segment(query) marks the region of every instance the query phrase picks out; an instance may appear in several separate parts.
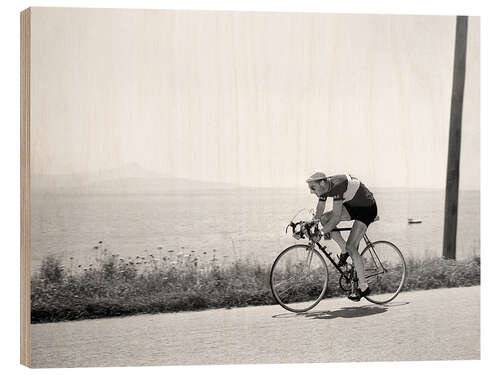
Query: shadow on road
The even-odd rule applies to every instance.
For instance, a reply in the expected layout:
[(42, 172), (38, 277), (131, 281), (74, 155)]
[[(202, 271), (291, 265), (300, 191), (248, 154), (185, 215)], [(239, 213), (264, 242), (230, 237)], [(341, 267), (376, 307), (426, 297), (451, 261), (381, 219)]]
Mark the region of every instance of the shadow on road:
[(409, 304), (409, 302), (397, 302), (384, 305), (380, 306), (368, 305), (357, 307), (345, 307), (338, 310), (332, 311), (319, 311), (300, 313), (286, 313), (274, 315), (273, 318), (293, 318), (304, 317), (312, 319), (323, 319), (346, 318), (354, 318), (366, 316), (383, 313), (387, 311), (389, 307), (403, 306)]
[(411, 302), (404, 301), (406, 302), (401, 301), (403, 302), (391, 302), (387, 304), (383, 305), (386, 306), (391, 307), (395, 307), (407, 305)]
[(300, 314), (307, 318), (316, 319), (323, 319), (346, 318), (354, 318), (366, 316), (383, 313), (387, 311), (389, 307), (383, 306), (378, 306), (366, 305), (368, 306), (354, 307), (344, 307), (339, 310), (331, 311), (323, 311), (311, 312)]

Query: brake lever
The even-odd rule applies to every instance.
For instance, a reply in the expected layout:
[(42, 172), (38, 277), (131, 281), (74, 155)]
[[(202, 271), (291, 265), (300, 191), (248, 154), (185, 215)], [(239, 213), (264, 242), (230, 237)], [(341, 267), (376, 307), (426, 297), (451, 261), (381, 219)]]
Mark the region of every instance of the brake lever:
[(292, 220), (286, 227), (285, 232), (287, 235), (288, 228), (291, 227), (292, 227), (292, 231), (295, 231), (295, 226), (298, 224), (294, 223), (293, 222)]

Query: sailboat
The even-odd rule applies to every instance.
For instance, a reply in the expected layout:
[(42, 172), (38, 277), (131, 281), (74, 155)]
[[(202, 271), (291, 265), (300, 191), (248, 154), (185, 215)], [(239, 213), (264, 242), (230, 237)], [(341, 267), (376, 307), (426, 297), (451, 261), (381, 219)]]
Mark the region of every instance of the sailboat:
[(408, 224), (417, 224), (422, 223), (422, 220), (421, 219), (409, 218), (408, 220)]

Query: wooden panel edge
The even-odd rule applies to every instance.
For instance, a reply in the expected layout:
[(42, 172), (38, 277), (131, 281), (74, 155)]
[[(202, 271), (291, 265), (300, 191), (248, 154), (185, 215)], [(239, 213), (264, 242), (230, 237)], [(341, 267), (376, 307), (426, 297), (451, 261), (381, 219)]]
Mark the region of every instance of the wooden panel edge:
[(30, 355), (31, 344), (30, 335), (31, 308), (30, 303), (30, 106), (30, 65), (31, 29), (31, 9), (29, 8), (21, 12), (20, 17), (20, 94), (20, 153), (20, 200), (21, 204), (20, 211), (20, 226), (21, 230), (20, 237), (20, 257), (21, 261), (20, 270), (20, 341), (20, 364), (30, 367), (31, 360)]

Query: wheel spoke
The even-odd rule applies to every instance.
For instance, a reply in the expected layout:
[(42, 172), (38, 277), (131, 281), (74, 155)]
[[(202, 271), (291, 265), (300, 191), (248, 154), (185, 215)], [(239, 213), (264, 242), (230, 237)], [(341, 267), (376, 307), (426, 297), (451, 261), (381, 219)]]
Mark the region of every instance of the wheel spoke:
[[(271, 272), (271, 287), (273, 295), (278, 303), (286, 309), (296, 312), (306, 311), (316, 305), (321, 299), (325, 293), (328, 281), (328, 272), (326, 263), (317, 250), (309, 248), (304, 245), (295, 245), (283, 251), (274, 262)], [(305, 302), (298, 306), (294, 304), (299, 302)]]
[(377, 241), (367, 246), (363, 251), (361, 255), (365, 268), (365, 276), (372, 290), (372, 294), (367, 299), (372, 302), (377, 303), (386, 303), (395, 298), (402, 288), (406, 277), (406, 265), (403, 256), (397, 247), (391, 243), (386, 241)]
[[(306, 279), (310, 279), (310, 277), (306, 275), (295, 275), (285, 280), (280, 281), (279, 283), (275, 284), (275, 288), (277, 288), (286, 283), (292, 280), (296, 281), (300, 281)], [(294, 284), (292, 282), (291, 286), (284, 290), (285, 291), (291, 288)]]
[[(365, 273), (365, 278), (369, 278), (377, 276), (386, 273), (383, 271), (381, 271), (374, 274), (372, 274), (366, 275)], [(366, 269), (365, 272), (366, 274)]]

